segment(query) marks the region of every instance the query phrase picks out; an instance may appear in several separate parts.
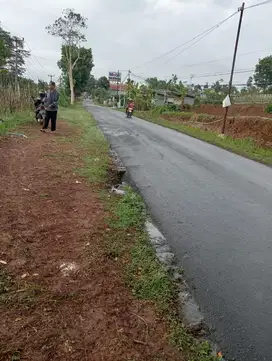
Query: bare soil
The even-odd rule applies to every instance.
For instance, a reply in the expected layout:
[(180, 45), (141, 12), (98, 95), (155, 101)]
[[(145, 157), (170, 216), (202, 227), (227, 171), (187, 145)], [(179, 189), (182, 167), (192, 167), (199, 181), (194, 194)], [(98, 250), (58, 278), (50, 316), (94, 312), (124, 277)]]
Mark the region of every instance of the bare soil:
[(64, 122), (60, 122), (57, 135), (42, 134), (37, 127), (24, 127), (23, 131), (29, 138), (0, 138), (1, 161), (0, 166), (0, 282), (0, 360), (49, 361), (89, 360), (94, 361), (148, 360), (153, 361), (182, 360), (181, 355), (167, 343), (167, 324), (156, 314), (151, 304), (135, 299), (124, 283), (121, 264), (108, 257), (104, 247), (104, 232), (114, 232), (107, 228), (105, 218), (107, 214), (98, 195), (98, 189), (90, 186), (84, 179), (80, 179), (72, 170), (80, 164), (80, 150), (73, 144), (62, 141), (69, 135), (74, 135), (76, 131)]
[[(253, 105), (233, 104), (229, 109), (229, 115), (232, 116), (250, 116), (263, 117), (272, 118), (272, 114), (267, 114), (265, 111), (266, 105), (257, 104)], [(198, 107), (196, 107), (192, 110), (196, 113), (201, 113), (218, 116), (222, 116), (224, 114), (224, 110), (221, 105), (203, 104), (202, 104)]]
[[(226, 130), (226, 134), (234, 138), (241, 139), (247, 138), (251, 138), (260, 146), (268, 148), (272, 148), (272, 119), (262, 117), (254, 116), (231, 116), (227, 118)], [(190, 119), (182, 117), (182, 115), (178, 116), (173, 116), (166, 114), (168, 115), (162, 115), (163, 118), (171, 122), (178, 123), (186, 125), (194, 126), (202, 129), (220, 133), (222, 128), (223, 120), (223, 116), (210, 116), (206, 120), (205, 117), (196, 115)], [(222, 113), (222, 107), (221, 110)]]

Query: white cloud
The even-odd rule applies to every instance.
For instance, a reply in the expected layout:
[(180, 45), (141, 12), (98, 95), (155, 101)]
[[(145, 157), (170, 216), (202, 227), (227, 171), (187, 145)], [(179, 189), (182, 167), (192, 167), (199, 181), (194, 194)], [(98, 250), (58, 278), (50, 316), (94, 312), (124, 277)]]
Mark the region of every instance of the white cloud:
[[(241, 4), (241, 0), (104, 0), (76, 0), (47, 0), (45, 5), (39, 6), (35, 0), (25, 0), (21, 2), (14, 0), (0, 0), (1, 12), (1, 20), (6, 27), (15, 34), (19, 34), (26, 39), (26, 43), (32, 50), (33, 55), (27, 63), (28, 70), (35, 78), (40, 77), (46, 79), (48, 74), (60, 75), (56, 64), (60, 55), (60, 40), (48, 35), (45, 30), (45, 26), (51, 23), (59, 16), (64, 8), (71, 7), (88, 18), (87, 42), (86, 46), (92, 47), (96, 66), (94, 72), (96, 76), (106, 75), (109, 70), (127, 69), (132, 68), (133, 72), (144, 77), (151, 76), (170, 77), (174, 72), (184, 80), (189, 80), (191, 74), (199, 75), (208, 73), (223, 72), (229, 72), (238, 20), (238, 16), (233, 18), (189, 49), (168, 62), (171, 57), (178, 54), (184, 47), (147, 65), (134, 69), (138, 65), (145, 63), (192, 38), (225, 18), (236, 10)], [(256, 52), (253, 54), (237, 56), (237, 69), (246, 69), (253, 68), (259, 57), (270, 55), (272, 51), (270, 24), (270, 16), (272, 9), (272, 4), (251, 9), (245, 12), (240, 44), (238, 53)], [(207, 81), (212, 82), (219, 78), (228, 80), (228, 76), (218, 76), (216, 77), (198, 77), (194, 81), (203, 84)], [(245, 82), (250, 73), (235, 75), (234, 82)], [(211, 63), (199, 64), (215, 59), (221, 59), (226, 57), (231, 57)], [(262, 1), (260, 0), (248, 0), (247, 5)], [(268, 49), (259, 53), (255, 51)]]

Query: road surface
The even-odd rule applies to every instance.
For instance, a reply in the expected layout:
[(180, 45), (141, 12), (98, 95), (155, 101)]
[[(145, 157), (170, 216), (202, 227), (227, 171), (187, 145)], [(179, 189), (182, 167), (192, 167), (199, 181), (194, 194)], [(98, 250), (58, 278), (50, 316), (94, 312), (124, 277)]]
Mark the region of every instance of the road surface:
[(161, 127), (136, 118), (126, 119), (123, 113), (89, 104), (87, 108), (92, 113), (112, 145), (126, 166), (133, 181), (146, 201), (155, 222), (166, 237), (175, 254), (185, 270), (186, 276), (208, 324), (214, 331), (214, 336), (230, 359), (234, 358), (238, 361), (272, 361), (272, 169), (214, 146), (166, 128)]

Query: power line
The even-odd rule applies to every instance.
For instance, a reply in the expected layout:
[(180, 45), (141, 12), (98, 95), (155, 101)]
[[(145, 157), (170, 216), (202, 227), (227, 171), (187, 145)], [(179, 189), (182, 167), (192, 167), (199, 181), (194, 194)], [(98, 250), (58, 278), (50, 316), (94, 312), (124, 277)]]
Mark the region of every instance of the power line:
[(227, 21), (234, 16), (240, 11), (238, 10), (225, 19), (203, 32), (189, 40), (184, 43), (179, 45), (165, 53), (164, 53), (157, 57), (153, 59), (138, 66), (131, 68), (134, 70), (142, 67), (162, 58), (167, 55), (184, 46), (204, 35), (214, 30)]
[[(219, 61), (224, 60), (231, 58), (231, 56), (227, 56), (229, 57), (225, 57), (211, 60), (203, 62), (191, 64), (183, 65), (181, 66), (184, 67), (188, 68), (196, 66), (201, 65), (207, 64)], [(270, 49), (263, 49), (256, 51), (244, 53), (241, 53), (240, 52), (239, 57), (242, 56), (250, 55), (259, 53), (260, 52), (268, 51), (272, 51), (271, 47)]]
[(164, 62), (167, 63), (183, 53), (197, 43), (214, 31), (223, 24), (231, 18), (236, 15), (239, 10), (238, 11), (234, 13), (230, 16), (212, 28), (205, 34), (198, 39), (180, 52), (172, 57), (166, 61)]
[(264, 1), (260, 3), (254, 4), (250, 6), (245, 7), (245, 11), (247, 9), (253, 8), (264, 5), (271, 3), (272, 3), (272, 0), (266, 0), (268, 1)]
[[(227, 75), (231, 74), (231, 72), (217, 72), (213, 73), (206, 73), (202, 74), (194, 75), (194, 78), (200, 78), (220, 76)], [(241, 69), (234, 71), (234, 74), (239, 74), (250, 73), (254, 71), (256, 69), (249, 68), (247, 69)], [(147, 78), (142, 77), (142, 76), (131, 73), (133, 76), (146, 82), (146, 80)], [(166, 76), (163, 77), (167, 78), (171, 78), (170, 74)], [(178, 76), (178, 79), (184, 79), (185, 77)]]

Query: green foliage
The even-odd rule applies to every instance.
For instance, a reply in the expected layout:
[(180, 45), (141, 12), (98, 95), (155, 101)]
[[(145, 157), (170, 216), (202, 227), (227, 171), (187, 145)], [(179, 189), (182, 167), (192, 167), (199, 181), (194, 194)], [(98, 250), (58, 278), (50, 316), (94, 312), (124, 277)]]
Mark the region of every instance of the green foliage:
[(96, 87), (101, 88), (107, 90), (110, 88), (110, 83), (107, 77), (105, 76), (103, 76), (99, 78), (96, 82)]
[(0, 47), (0, 66), (1, 66), (8, 70), (11, 74), (15, 74), (15, 69), (16, 47), (17, 42), (17, 75), (23, 75), (25, 71), (24, 64), (25, 66), (25, 58), (30, 57), (30, 52), (25, 50), (24, 49), (24, 41), (21, 39), (12, 35), (12, 34), (6, 31), (0, 26), (0, 40), (1, 38)]
[(141, 197), (135, 193), (129, 188), (128, 188), (125, 195), (118, 204), (116, 208), (115, 213), (117, 220), (114, 225), (119, 228), (127, 228), (132, 227), (139, 228), (143, 227), (146, 215), (145, 208), (144, 204)]
[(270, 104), (268, 105), (267, 106), (265, 109), (265, 112), (269, 114), (272, 114), (272, 104)]
[(58, 91), (60, 96), (59, 99), (59, 105), (64, 108), (67, 108), (68, 107), (70, 103), (69, 101), (69, 97), (66, 91), (63, 87), (59, 88)]
[(255, 83), (256, 85), (265, 91), (272, 87), (272, 55), (259, 60), (259, 63), (256, 65), (254, 77)]
[(0, 65), (1, 67), (5, 65), (6, 65), (8, 57), (10, 54), (9, 50), (5, 43), (3, 39), (0, 38)]
[[(55, 20), (53, 24), (45, 27), (49, 34), (61, 38), (63, 43), (62, 52), (62, 57), (60, 61), (60, 67), (67, 73), (64, 73), (64, 78), (68, 76), (71, 99), (71, 104), (74, 104), (75, 100), (75, 84), (77, 80), (80, 87), (84, 81), (84, 75), (80, 74), (82, 70), (88, 72), (89, 68), (93, 67), (92, 61), (87, 64), (88, 60), (92, 59), (91, 49), (86, 49), (79, 46), (82, 42), (86, 41), (85, 35), (81, 31), (87, 28), (87, 19), (70, 9), (63, 10), (63, 16)], [(78, 69), (76, 67), (79, 62)], [(77, 78), (74, 78), (76, 74)], [(86, 81), (87, 84), (88, 79)]]
[(33, 121), (33, 114), (29, 112), (25, 111), (27, 112), (22, 112), (16, 113), (11, 116), (4, 117), (4, 119), (3, 123), (0, 123), (0, 135), (5, 134), (8, 132), (15, 130), (17, 126), (23, 125), (29, 123)]
[(132, 99), (135, 103), (136, 109), (141, 110), (146, 110), (150, 109), (152, 105), (153, 95), (153, 91), (151, 87), (149, 86), (144, 85), (140, 85), (131, 81), (127, 83), (127, 97)]
[(108, 145), (102, 133), (98, 128), (92, 116), (84, 109), (79, 104), (74, 107), (65, 109), (61, 109), (61, 116), (70, 123), (76, 126), (81, 132), (80, 138), (64, 139), (66, 141), (76, 142), (82, 149), (84, 154), (80, 160), (84, 162), (84, 167), (74, 170), (80, 175), (86, 178), (90, 183), (95, 184), (103, 183), (107, 174), (108, 164)]
[(157, 106), (153, 108), (152, 107), (151, 113), (154, 115), (159, 115), (168, 112), (179, 112), (181, 111), (180, 106), (173, 104), (169, 105)]
[[(94, 65), (93, 62), (93, 56), (91, 47), (89, 49), (82, 47), (79, 48), (75, 47), (71, 47), (72, 63), (76, 63), (73, 69), (74, 89), (76, 95), (80, 95), (84, 91), (86, 90), (91, 74)], [(58, 64), (59, 67), (62, 71), (65, 86), (68, 91), (70, 88), (68, 73), (69, 71), (69, 63), (71, 59), (67, 60), (67, 53), (69, 50), (67, 45), (63, 45), (61, 51), (61, 58)], [(80, 57), (77, 61), (78, 55), (80, 53)]]

